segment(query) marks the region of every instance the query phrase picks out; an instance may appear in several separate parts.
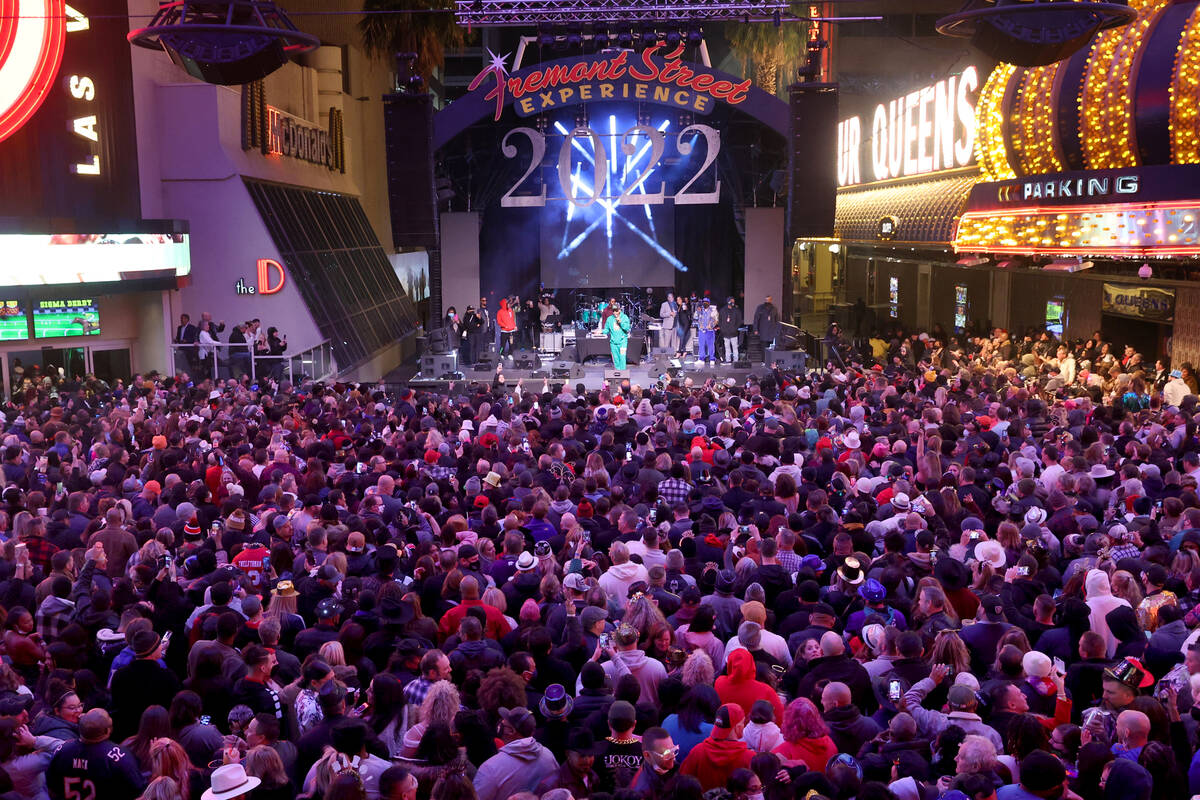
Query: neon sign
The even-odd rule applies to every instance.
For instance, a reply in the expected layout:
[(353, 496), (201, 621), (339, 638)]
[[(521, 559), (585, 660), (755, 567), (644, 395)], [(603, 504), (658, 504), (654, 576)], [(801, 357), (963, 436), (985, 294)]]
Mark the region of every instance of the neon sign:
[(45, 100), (61, 66), (67, 30), (67, 7), (63, 0), (0, 0), (0, 141), (7, 139), (31, 119)]
[(703, 114), (710, 112), (716, 100), (737, 106), (746, 99), (752, 85), (749, 79), (739, 82), (726, 80), (680, 61), (685, 48), (682, 44), (661, 58), (657, 56), (664, 43), (659, 43), (646, 49), (636, 61), (631, 62), (629, 50), (568, 64), (555, 64), (525, 72), (521, 77), (510, 77), (505, 67), (505, 57), (493, 55), (491, 64), (474, 78), (468, 88), (470, 92), (483, 85), (490, 76), (497, 80), (484, 98), (495, 101), (495, 121), (501, 119), (505, 105), (511, 100), (518, 115), (531, 116), (553, 108), (574, 103), (613, 100), (641, 100), (683, 108)]
[[(286, 273), (283, 266), (277, 260), (264, 258), (257, 260), (257, 285), (247, 285), (242, 278), (238, 279), (235, 285), (235, 294), (240, 295), (271, 295), (279, 293), (284, 287), (286, 280)], [(275, 274), (275, 281), (272, 283), (272, 269)]]
[[(962, 73), (910, 92), (903, 96), (877, 105), (872, 116), (869, 161), (872, 179), (878, 181), (924, 174), (971, 165), (974, 160), (974, 144), (976, 127), (974, 94), (979, 87), (979, 75), (975, 66), (968, 66)], [(837, 128), (838, 153), (837, 174), (839, 187), (862, 184), (863, 126), (859, 115), (840, 121)]]

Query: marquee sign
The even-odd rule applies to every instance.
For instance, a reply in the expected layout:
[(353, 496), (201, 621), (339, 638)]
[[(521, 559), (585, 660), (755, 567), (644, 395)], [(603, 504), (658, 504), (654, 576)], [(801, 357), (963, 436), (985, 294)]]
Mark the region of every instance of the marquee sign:
[(474, 78), (468, 89), (473, 92), (493, 76), (496, 82), (484, 97), (495, 102), (494, 120), (499, 121), (507, 104), (511, 102), (519, 116), (526, 117), (566, 105), (603, 100), (634, 100), (672, 106), (707, 115), (717, 101), (737, 106), (745, 101), (752, 85), (749, 79), (737, 82), (722, 78), (707, 68), (680, 61), (685, 47), (681, 44), (664, 57), (657, 56), (663, 45), (661, 41), (637, 56), (626, 50), (583, 58), (570, 62), (556, 62), (508, 75), (504, 68), (504, 58), (494, 56), (491, 64)]
[(877, 105), (871, 118), (870, 136), (865, 141), (861, 116), (854, 116), (839, 122), (837, 132), (837, 175), (839, 187), (857, 185), (865, 181), (877, 181), (914, 176), (968, 166), (974, 163), (975, 123), (975, 103), (981, 82), (977, 67), (969, 66), (958, 74)]
[(510, 106), (517, 117), (528, 117), (578, 104), (654, 104), (708, 116), (721, 104), (753, 117), (786, 138), (789, 134), (788, 104), (741, 78), (680, 58), (684, 49), (677, 47), (663, 54), (663, 42), (640, 52), (612, 50), (542, 62), (510, 73), (505, 66), (507, 56), (492, 55), (491, 63), (471, 81), (470, 91), (437, 113), (434, 122), (434, 148), (439, 149), (469, 127), (485, 120), (499, 121)]

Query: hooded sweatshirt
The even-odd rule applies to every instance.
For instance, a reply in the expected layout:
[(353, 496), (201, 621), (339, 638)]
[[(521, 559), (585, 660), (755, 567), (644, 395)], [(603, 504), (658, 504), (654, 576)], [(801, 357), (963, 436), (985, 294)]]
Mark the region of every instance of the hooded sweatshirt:
[[(705, 791), (719, 787), (724, 787), (733, 771), (740, 768), (748, 768), (755, 753), (744, 741), (726, 738), (716, 739), (711, 735), (694, 747), (684, 761), (679, 774), (695, 776)], [(713, 734), (727, 736), (731, 731), (715, 728)]]
[(499, 309), (496, 315), (496, 321), (502, 332), (513, 332), (516, 328), (515, 317), (513, 311), (509, 307), (506, 299), (499, 300)]
[(604, 663), (603, 668), (609, 680), (610, 685), (615, 687), (623, 674), (632, 674), (636, 679), (641, 689), (639, 703), (657, 706), (658, 700), (658, 687), (667, 676), (666, 668), (661, 662), (646, 655), (642, 650), (617, 651), (614, 659)]
[(1103, 637), (1106, 644), (1106, 657), (1111, 659), (1115, 655), (1119, 642), (1109, 628), (1106, 618), (1109, 612), (1120, 606), (1131, 606), (1127, 601), (1112, 595), (1108, 574), (1094, 569), (1088, 572), (1085, 580), (1086, 602), (1090, 610), (1089, 618), (1091, 629)]
[(613, 564), (598, 580), (599, 585), (614, 604), (624, 611), (628, 600), (628, 589), (634, 583), (640, 581), (649, 583), (648, 573), (644, 566), (631, 561), (620, 564)]
[(505, 800), (513, 794), (532, 791), (543, 780), (558, 773), (558, 764), (549, 750), (541, 745), (532, 736), (509, 742), (502, 747), (497, 754), (486, 761), (480, 766), (474, 778), (475, 789), (479, 800)]
[(784, 710), (777, 692), (765, 683), (756, 680), (756, 667), (754, 659), (750, 652), (743, 649), (731, 651), (726, 666), (727, 674), (716, 679), (715, 688), (723, 704), (732, 703), (741, 707), (748, 716), (754, 702), (761, 699), (770, 702), (774, 709), (775, 719), (782, 719)]

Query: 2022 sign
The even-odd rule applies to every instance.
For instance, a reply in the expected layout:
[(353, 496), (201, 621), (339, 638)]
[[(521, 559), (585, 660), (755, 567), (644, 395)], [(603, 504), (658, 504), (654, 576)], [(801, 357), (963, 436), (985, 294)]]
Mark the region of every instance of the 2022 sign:
[[(502, 154), (509, 159), (518, 157), (520, 150), (509, 141), (516, 135), (524, 136), (531, 145), (529, 166), (501, 198), (501, 207), (545, 207), (547, 200), (565, 200), (578, 207), (588, 207), (598, 201), (609, 201), (614, 205), (659, 205), (670, 199), (677, 205), (715, 204), (720, 200), (720, 179), (715, 179), (712, 191), (688, 191), (716, 160), (721, 150), (720, 132), (708, 125), (691, 124), (672, 136), (676, 152), (683, 157), (691, 156), (701, 136), (705, 142), (704, 162), (673, 195), (667, 195), (665, 180), (660, 179), (656, 191), (646, 185), (647, 179), (659, 168), (667, 149), (668, 135), (663, 131), (648, 125), (636, 125), (620, 134), (601, 134), (588, 127), (577, 127), (565, 135), (558, 157), (556, 172), (562, 192), (562, 196), (548, 196), (546, 181), (537, 195), (516, 195), (517, 191), (543, 163), (547, 147), (546, 135), (529, 127), (517, 127), (507, 133), (501, 143)], [(621, 156), (609, 153), (603, 140), (619, 139), (615, 149), (626, 157), (625, 171), (637, 171), (633, 180), (624, 172), (619, 194), (605, 194), (609, 184), (610, 160)], [(587, 183), (572, 171), (572, 148), (581, 148), (585, 139), (591, 144), (591, 152), (583, 151), (592, 168), (592, 178)], [(649, 148), (649, 159), (643, 166), (642, 157)]]

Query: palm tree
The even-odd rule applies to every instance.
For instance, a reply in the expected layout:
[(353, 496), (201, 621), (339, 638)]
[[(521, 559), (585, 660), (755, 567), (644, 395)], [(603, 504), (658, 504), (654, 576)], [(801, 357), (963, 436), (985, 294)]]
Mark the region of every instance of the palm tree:
[[(454, 0), (363, 0), (364, 17), (358, 24), (365, 50), (369, 55), (388, 58), (399, 52), (417, 53), (417, 69), (427, 80), (435, 69), (443, 65), (445, 49), (461, 48), (464, 42), (463, 30), (456, 24), (453, 13)], [(393, 13), (401, 11), (412, 11), (417, 13)]]
[(735, 53), (741, 58), (746, 76), (752, 74), (755, 85), (772, 95), (778, 92), (778, 78), (781, 68), (790, 66), (795, 62), (804, 48), (806, 27), (798, 23), (786, 23), (778, 27), (770, 23), (759, 22), (755, 23), (728, 23), (724, 26), (726, 37)]

